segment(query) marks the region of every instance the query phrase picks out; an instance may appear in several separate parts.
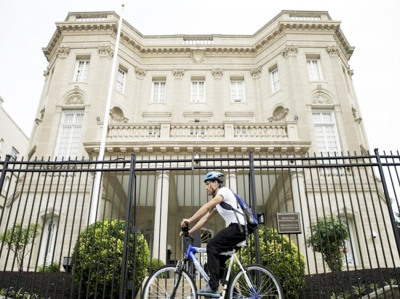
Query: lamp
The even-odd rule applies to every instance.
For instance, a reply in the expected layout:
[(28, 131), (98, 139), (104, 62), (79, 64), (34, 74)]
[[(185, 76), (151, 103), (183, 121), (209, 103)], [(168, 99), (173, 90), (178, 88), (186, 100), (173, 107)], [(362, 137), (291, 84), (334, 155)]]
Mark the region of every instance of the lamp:
[(258, 213), (257, 215), (257, 219), (259, 224), (265, 224), (265, 213)]
[(196, 153), (194, 157), (194, 160), (197, 165), (199, 162), (200, 157), (198, 153)]
[(298, 121), (299, 118), (296, 114), (294, 117), (294, 121)]

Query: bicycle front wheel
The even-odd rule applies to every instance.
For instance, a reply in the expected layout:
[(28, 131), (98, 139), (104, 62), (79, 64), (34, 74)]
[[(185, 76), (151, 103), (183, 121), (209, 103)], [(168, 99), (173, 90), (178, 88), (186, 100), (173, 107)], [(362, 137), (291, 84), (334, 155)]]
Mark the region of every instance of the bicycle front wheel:
[(182, 269), (181, 271), (181, 275), (175, 270), (177, 270), (175, 266), (165, 266), (160, 268), (151, 274), (146, 283), (143, 290), (141, 298), (144, 299), (157, 299), (162, 298), (166, 299), (171, 297), (175, 289), (175, 294), (174, 299), (196, 299), (196, 288), (195, 284), (187, 271)]
[[(264, 298), (283, 299), (283, 292), (278, 280), (269, 270), (262, 266), (258, 265), (251, 265), (245, 268), (245, 274), (242, 270), (234, 276), (229, 286), (228, 290), (229, 298), (233, 299), (256, 298)], [(246, 274), (249, 280), (246, 282)]]

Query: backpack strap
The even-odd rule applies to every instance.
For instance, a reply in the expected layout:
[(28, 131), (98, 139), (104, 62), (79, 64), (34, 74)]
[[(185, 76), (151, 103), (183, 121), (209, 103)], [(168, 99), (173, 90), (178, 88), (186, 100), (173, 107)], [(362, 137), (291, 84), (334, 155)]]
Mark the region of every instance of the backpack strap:
[(240, 232), (243, 232), (242, 227), (238, 218), (237, 213), (241, 214), (243, 216), (245, 223), (245, 232), (246, 238), (247, 240), (248, 233), (247, 222), (246, 218), (243, 213), (242, 213), (238, 210), (234, 208), (229, 204), (223, 201), (222, 202), (218, 204), (224, 209), (228, 210), (232, 210), (233, 211), (238, 223), (240, 230)]

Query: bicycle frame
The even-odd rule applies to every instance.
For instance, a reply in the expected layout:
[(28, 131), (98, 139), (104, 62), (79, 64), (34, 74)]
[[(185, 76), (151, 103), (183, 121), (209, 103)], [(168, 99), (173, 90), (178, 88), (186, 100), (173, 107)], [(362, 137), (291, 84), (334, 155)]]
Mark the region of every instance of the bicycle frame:
[[(252, 284), (244, 268), (241, 263), (236, 254), (236, 250), (232, 250), (221, 254), (230, 256), (230, 261), (227, 270), (225, 278), (225, 282), (223, 286), (223, 290), (222, 294), (220, 298), (225, 298), (226, 291), (228, 284), (229, 279), (234, 263), (236, 263), (244, 274), (246, 282), (250, 287)], [(208, 283), (210, 278), (203, 268), (198, 260), (195, 255), (195, 253), (205, 253), (207, 248), (195, 247), (189, 244), (184, 260), (190, 260), (193, 264), (204, 280)], [(256, 292), (253, 287), (251, 287), (251, 292), (256, 296)]]

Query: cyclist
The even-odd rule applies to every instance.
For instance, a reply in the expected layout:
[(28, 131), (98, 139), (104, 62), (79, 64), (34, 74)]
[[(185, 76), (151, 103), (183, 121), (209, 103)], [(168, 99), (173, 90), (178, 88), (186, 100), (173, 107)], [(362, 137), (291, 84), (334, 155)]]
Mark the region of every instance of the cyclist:
[[(230, 258), (219, 253), (232, 249), (239, 243), (246, 239), (245, 232), (245, 221), (243, 217), (243, 212), (238, 204), (234, 195), (230, 189), (222, 186), (224, 176), (221, 172), (211, 171), (205, 175), (204, 180), (207, 192), (212, 198), (195, 212), (189, 219), (182, 219), (181, 226), (185, 227), (195, 221), (201, 219), (190, 229), (190, 233), (195, 232), (207, 223), (215, 214), (219, 213), (226, 223), (226, 227), (220, 231), (212, 238), (208, 240), (207, 247), (207, 256), (210, 280), (206, 287), (196, 293), (201, 296), (205, 296), (215, 298), (219, 298), (219, 278), (224, 272), (226, 259)], [(229, 204), (242, 214), (236, 213), (232, 210), (225, 209), (219, 205), (223, 202)]]

